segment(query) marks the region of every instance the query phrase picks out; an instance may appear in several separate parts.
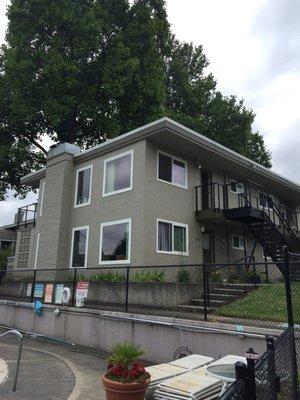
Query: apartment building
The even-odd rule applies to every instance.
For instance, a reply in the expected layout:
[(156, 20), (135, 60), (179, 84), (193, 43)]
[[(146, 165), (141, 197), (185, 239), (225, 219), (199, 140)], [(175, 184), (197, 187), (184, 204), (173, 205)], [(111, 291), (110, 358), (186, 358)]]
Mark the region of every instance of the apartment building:
[(283, 257), (282, 246), (286, 245), (295, 252), (300, 250), (300, 216), (298, 209), (300, 202), (300, 186), (296, 183), (167, 118), (159, 120), (85, 151), (68, 143), (60, 144), (49, 150), (46, 167), (23, 178), (22, 183), (39, 190), (38, 203), (19, 209), (18, 213), (16, 247), (15, 255), (10, 264), (13, 269), (71, 268), (112, 267), (122, 265), (146, 266), (153, 265), (179, 265), (209, 263), (232, 263), (240, 259), (254, 258), (258, 262), (271, 259), (275, 262)]

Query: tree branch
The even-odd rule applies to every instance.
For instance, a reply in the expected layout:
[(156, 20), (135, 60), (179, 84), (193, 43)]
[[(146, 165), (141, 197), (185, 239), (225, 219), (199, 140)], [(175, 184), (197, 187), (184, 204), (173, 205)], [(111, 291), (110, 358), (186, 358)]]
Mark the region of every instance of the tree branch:
[(47, 155), (47, 152), (45, 148), (34, 139), (30, 138), (32, 139), (29, 139), (31, 143), (35, 145), (37, 147), (46, 155)]

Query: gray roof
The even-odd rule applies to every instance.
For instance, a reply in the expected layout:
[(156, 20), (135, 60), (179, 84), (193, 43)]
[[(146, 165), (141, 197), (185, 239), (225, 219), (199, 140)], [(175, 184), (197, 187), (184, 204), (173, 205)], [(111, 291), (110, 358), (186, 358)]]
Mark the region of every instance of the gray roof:
[[(87, 160), (137, 141), (146, 138), (150, 138), (167, 132), (187, 140), (190, 144), (194, 144), (197, 148), (200, 147), (215, 156), (221, 157), (235, 164), (237, 168), (240, 166), (252, 172), (257, 176), (261, 176), (276, 182), (300, 193), (300, 187), (298, 183), (283, 176), (249, 159), (226, 147), (182, 125), (171, 119), (165, 117), (124, 134), (84, 151), (79, 154), (74, 156), (74, 162), (77, 163)], [(21, 178), (22, 182), (27, 184), (31, 184), (45, 176), (45, 168)]]

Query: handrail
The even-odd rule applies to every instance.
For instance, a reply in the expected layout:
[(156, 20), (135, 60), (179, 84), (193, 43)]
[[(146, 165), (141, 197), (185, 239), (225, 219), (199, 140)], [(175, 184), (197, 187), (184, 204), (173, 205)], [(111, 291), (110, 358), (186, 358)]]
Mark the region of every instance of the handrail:
[[(17, 217), (17, 225), (19, 228), (19, 225), (24, 224), (26, 228), (28, 222), (33, 223), (35, 226), (36, 221), (37, 211), (37, 207), (38, 203), (32, 203), (25, 206), (18, 208)], [(29, 215), (31, 212), (32, 216), (28, 217), (28, 213)], [(23, 215), (25, 216), (24, 221), (23, 219)]]
[(18, 378), (19, 370), (23, 345), (23, 337), (21, 333), (19, 331), (15, 330), (9, 330), (0, 335), (0, 340), (5, 337), (9, 335), (13, 335), (17, 336), (19, 343), (17, 359), (16, 368), (13, 386), (13, 390), (11, 391), (15, 392), (17, 387), (17, 382)]
[(291, 228), (289, 224), (284, 217), (282, 213), (279, 209), (277, 205), (273, 200), (269, 194), (263, 189), (263, 195), (266, 196), (267, 201), (272, 205), (273, 211), (274, 212), (275, 212), (278, 217), (280, 221), (296, 243), (299, 242), (298, 239), (295, 234)]
[[(239, 263), (248, 261), (249, 258), (249, 262), (248, 266), (250, 264), (252, 259), (254, 259), (254, 257), (250, 255), (234, 261), (235, 262), (230, 263), (231, 266), (232, 265)], [(208, 273), (214, 272), (223, 268), (227, 267), (229, 264), (222, 264), (224, 265), (214, 266), (216, 267), (209, 270), (208, 269)]]

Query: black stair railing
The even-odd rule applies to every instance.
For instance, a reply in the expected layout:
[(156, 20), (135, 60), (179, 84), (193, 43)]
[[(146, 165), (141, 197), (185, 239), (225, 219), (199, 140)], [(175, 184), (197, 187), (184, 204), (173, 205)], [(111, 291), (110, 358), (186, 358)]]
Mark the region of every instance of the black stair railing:
[(273, 218), (277, 217), (280, 227), (281, 225), (284, 241), (288, 240), (287, 241), (292, 244), (292, 250), (296, 250), (300, 245), (300, 242), (290, 225), (286, 218), (286, 216), (274, 201), (272, 197), (264, 190), (266, 189), (262, 189), (262, 193), (267, 202), (267, 204), (271, 206), (269, 207), (268, 208), (270, 214), (270, 208), (272, 209), (273, 219), (273, 223), (275, 222)]

